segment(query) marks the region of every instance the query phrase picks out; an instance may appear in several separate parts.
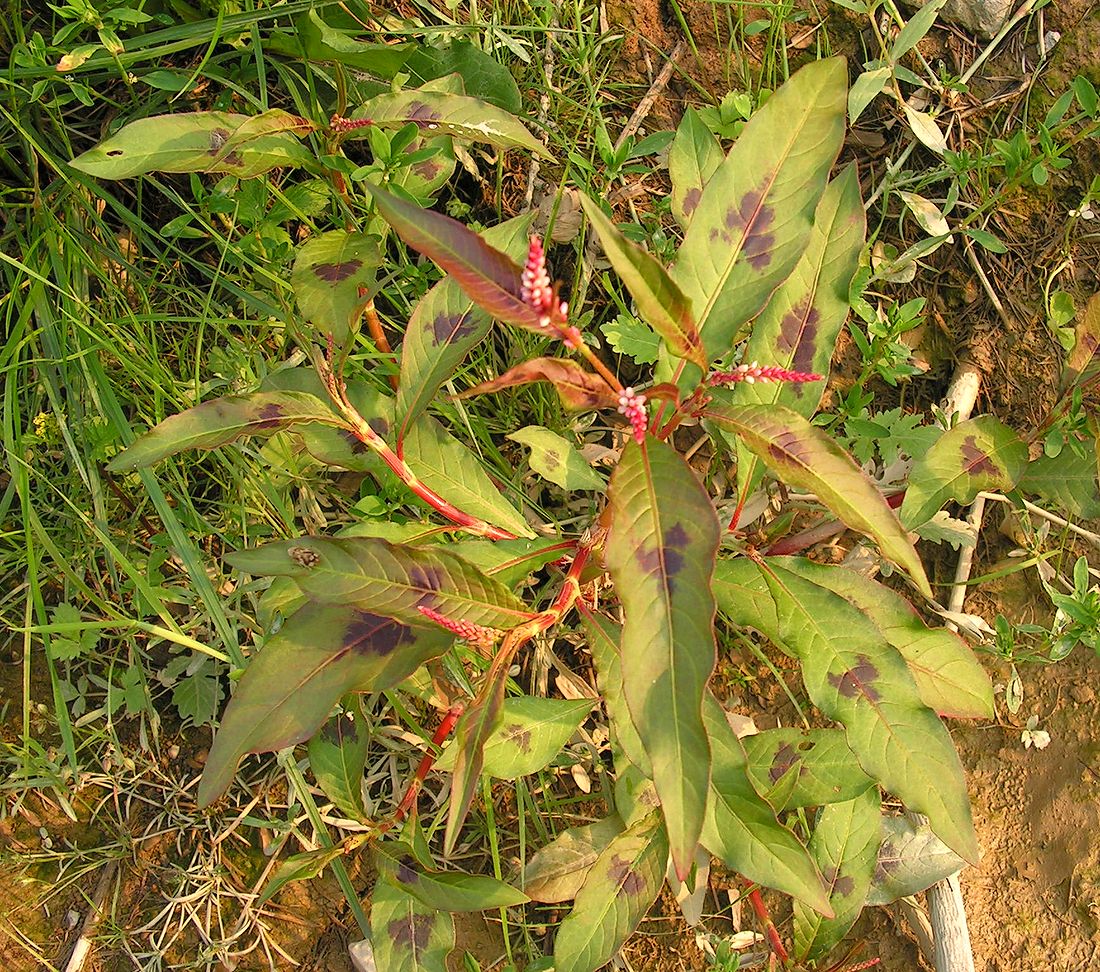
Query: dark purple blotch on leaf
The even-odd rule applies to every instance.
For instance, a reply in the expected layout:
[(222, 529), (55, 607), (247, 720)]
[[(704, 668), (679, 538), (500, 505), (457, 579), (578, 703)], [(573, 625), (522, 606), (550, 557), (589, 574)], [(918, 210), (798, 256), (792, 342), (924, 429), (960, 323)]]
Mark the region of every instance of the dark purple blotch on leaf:
[(439, 314), (432, 320), (432, 331), (434, 344), (439, 345), (447, 344), (461, 340), (473, 331), (475, 326), (471, 312), (458, 315), (450, 314)]
[(336, 717), (331, 719), (324, 725), (321, 735), (323, 740), (336, 747), (341, 747), (346, 739), (355, 735), (355, 724), (349, 713), (342, 713)]
[(854, 878), (848, 875), (841, 875), (838, 868), (834, 867), (823, 869), (822, 873), (827, 883), (831, 888), (832, 896), (837, 897), (845, 897), (853, 892), (855, 885)]
[[(803, 372), (813, 372), (813, 368), (820, 313), (816, 308), (808, 306), (811, 298), (805, 297), (784, 316), (780, 325), (780, 332), (777, 343), (778, 350), (789, 358), (791, 370)], [(787, 386), (797, 397), (805, 393), (807, 387), (802, 383), (792, 383)]]
[(516, 745), (522, 753), (527, 754), (530, 752), (531, 744), (531, 732), (522, 725), (517, 723), (508, 725), (504, 727), (504, 732), (505, 738), (510, 738)]
[(434, 566), (414, 565), (409, 569), (408, 576), (409, 585), (413, 588), (433, 592), (439, 591), (443, 587), (444, 573), (442, 569)]
[(674, 580), (684, 566), (684, 551), (691, 540), (682, 524), (676, 523), (664, 535), (664, 545), (656, 547), (639, 547), (635, 553), (635, 559), (642, 572), (648, 574), (662, 575), (667, 578), (667, 585), (670, 592), (674, 589)]
[(398, 918), (388, 923), (387, 930), (390, 938), (396, 946), (403, 948), (409, 948), (416, 952), (425, 950), (428, 943), (432, 925), (432, 916), (421, 914), (412, 914), (407, 916)]
[(338, 283), (351, 277), (363, 266), (363, 261), (359, 259), (350, 259), (345, 261), (333, 263), (321, 263), (314, 265), (313, 272), (322, 281), (333, 284)]
[(367, 424), (376, 435), (384, 438), (389, 433), (389, 424), (386, 419), (379, 417), (373, 417), (368, 420)]
[(988, 454), (978, 446), (975, 436), (969, 435), (965, 437), (961, 448), (961, 452), (965, 471), (973, 476), (984, 475), (998, 476), (1000, 471)]
[(875, 688), (873, 683), (879, 676), (879, 671), (868, 656), (861, 654), (857, 656), (857, 665), (840, 675), (831, 674), (827, 677), (829, 682), (844, 698), (852, 698), (861, 695), (871, 702), (879, 701), (881, 693)]
[(341, 638), (342, 648), (364, 655), (389, 655), (403, 645), (412, 642), (415, 638), (411, 629), (389, 618), (384, 618), (362, 610), (355, 610)]
[(701, 198), (701, 187), (693, 187), (685, 193), (683, 204), (683, 208), (685, 216), (689, 216), (696, 210)]
[(739, 236), (742, 240), (741, 252), (754, 270), (760, 271), (766, 268), (772, 259), (771, 252), (775, 244), (774, 233), (770, 232), (775, 216), (774, 208), (763, 204), (763, 191), (751, 190), (744, 195), (739, 204), (730, 207), (725, 214), (724, 223), (729, 233), (723, 234), (730, 243)]
[(438, 176), (442, 168), (442, 164), (433, 159), (427, 159), (416, 164), (412, 167), (414, 172), (425, 181), (430, 182)]
[(630, 896), (638, 895), (644, 890), (645, 884), (644, 878), (633, 869), (630, 860), (616, 856), (611, 861), (608, 871), (608, 878), (620, 888), (622, 892)]
[(273, 430), (280, 425), (285, 415), (283, 407), (275, 403), (269, 403), (262, 406), (257, 413), (257, 417), (251, 424), (253, 430), (258, 431)]
[(409, 855), (405, 855), (398, 859), (395, 875), (396, 880), (403, 884), (409, 885), (414, 884), (419, 880), (420, 875), (416, 869), (417, 863), (415, 859)]
[(441, 116), (426, 104), (418, 101), (414, 101), (409, 104), (408, 113), (408, 120), (416, 124), (421, 128), (438, 128), (437, 123)]
[(777, 782), (793, 767), (801, 760), (794, 747), (785, 742), (778, 750), (773, 758), (769, 771), (769, 779), (773, 784)]
[(351, 431), (346, 429), (342, 429), (337, 431), (345, 441), (353, 455), (358, 455), (368, 451), (368, 446), (356, 435)]
[(785, 430), (775, 437), (775, 441), (769, 444), (768, 451), (774, 462), (783, 465), (808, 465), (811, 458), (811, 449), (809, 443), (803, 440), (795, 430)]
[(901, 860), (894, 846), (888, 842), (884, 842), (876, 866), (874, 879), (876, 883), (880, 884), (889, 879), (893, 873), (901, 866)]

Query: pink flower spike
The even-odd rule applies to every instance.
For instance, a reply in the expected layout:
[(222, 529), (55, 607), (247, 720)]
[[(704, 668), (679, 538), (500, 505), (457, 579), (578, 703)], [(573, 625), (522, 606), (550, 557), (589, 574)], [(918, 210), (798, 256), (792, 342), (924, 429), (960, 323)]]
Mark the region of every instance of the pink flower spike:
[(645, 405), (647, 397), (643, 394), (636, 394), (631, 386), (620, 391), (618, 411), (627, 417), (631, 424), (635, 441), (640, 444), (643, 442), (648, 426), (648, 420)]
[(467, 621), (456, 621), (448, 618), (432, 608), (418, 604), (417, 610), (427, 618), (464, 640), (476, 645), (491, 646), (501, 635), (500, 631)]
[(521, 297), (525, 303), (542, 314), (547, 320), (553, 311), (554, 299), (552, 284), (546, 268), (545, 253), (539, 238), (533, 235), (530, 239), (527, 261), (521, 276)]
[(758, 381), (763, 383), (780, 382), (809, 382), (822, 380), (823, 376), (819, 374), (794, 371), (775, 366), (761, 366), (754, 360), (751, 364), (742, 363), (729, 372), (713, 372), (708, 379), (709, 385), (718, 385), (742, 382), (753, 384)]

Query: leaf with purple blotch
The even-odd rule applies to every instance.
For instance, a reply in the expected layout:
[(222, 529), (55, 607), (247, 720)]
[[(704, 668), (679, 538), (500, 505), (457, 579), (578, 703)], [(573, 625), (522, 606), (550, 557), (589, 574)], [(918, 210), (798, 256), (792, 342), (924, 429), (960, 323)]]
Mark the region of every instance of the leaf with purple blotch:
[(747, 879), (781, 891), (827, 913), (829, 909), (828, 899), (819, 873), (802, 842), (776, 819), (775, 811), (755, 792), (747, 772), (745, 752), (729, 724), (724, 711), (712, 694), (707, 692), (703, 712), (713, 754), (712, 780), (702, 841), (703, 845), (728, 867), (744, 875)]
[(522, 362), (495, 378), (484, 381), (462, 392), (459, 397), (464, 398), (490, 393), (535, 382), (545, 381), (553, 385), (565, 407), (574, 410), (590, 410), (619, 407), (619, 396), (600, 375), (585, 370), (580, 364), (569, 359), (539, 357)]
[(777, 286), (788, 276), (803, 252), (816, 207), (844, 138), (847, 74), (843, 58), (832, 58), (809, 64), (796, 73), (750, 119), (729, 154), (707, 182), (670, 274), (686, 295), (710, 360), (727, 352), (740, 328), (758, 313)]
[[(423, 90), (407, 90), (401, 92), (376, 96), (356, 109), (352, 114), (354, 120), (368, 120), (377, 127), (401, 129), (408, 124), (415, 124), (424, 135), (446, 134), (467, 141), (483, 142), (504, 149), (520, 148), (548, 159), (553, 158), (540, 141), (533, 136), (518, 118), (488, 102), (470, 96)], [(368, 129), (360, 128), (348, 132), (347, 138), (363, 137)]]
[(351, 710), (335, 713), (309, 741), (308, 748), (310, 767), (315, 780), (328, 799), (332, 801), (340, 812), (349, 819), (366, 823), (368, 819), (362, 796), (362, 781), (370, 740), (361, 708), (357, 704)]
[(844, 523), (876, 541), (885, 557), (904, 568), (925, 596), (931, 596), (931, 590), (919, 557), (902, 525), (875, 485), (847, 454), (821, 429), (814, 426), (804, 417), (783, 406), (732, 404), (731, 393), (723, 389), (714, 389), (704, 416), (731, 430), (784, 482), (810, 491)]
[(455, 947), (455, 932), (454, 917), (450, 911), (427, 906), (403, 889), (380, 876), (375, 883), (371, 896), (370, 914), (372, 955), (375, 967), (386, 972), (447, 972), (447, 957)]
[(872, 787), (853, 800), (826, 805), (819, 814), (808, 846), (825, 879), (834, 916), (827, 918), (796, 901), (794, 905), (794, 946), (800, 962), (812, 961), (822, 957), (841, 941), (855, 922), (863, 908), (871, 882), (880, 840), (880, 798), (877, 788)]
[(408, 245), (432, 259), (455, 280), (468, 297), (496, 319), (542, 335), (546, 333), (539, 323), (539, 313), (523, 299), (521, 292), (521, 266), (458, 221), (434, 211), (424, 209), (368, 183), (363, 186), (370, 192), (380, 213)]
[(945, 628), (929, 628), (906, 599), (878, 582), (843, 567), (817, 564), (803, 558), (769, 558), (769, 564), (777, 564), (820, 586), (833, 591), (849, 601), (876, 625), (886, 639), (904, 658), (924, 704), (941, 715), (959, 718), (993, 718), (993, 689), (989, 675), (967, 644), (955, 633)]
[(466, 874), (458, 871), (443, 871), (425, 866), (417, 857), (411, 845), (399, 842), (387, 841), (375, 844), (375, 861), (380, 876), (428, 907), (450, 912), (473, 912), (521, 905), (531, 900), (521, 891), (492, 877)]
[(936, 834), (966, 859), (976, 861), (978, 850), (962, 767), (947, 730), (933, 711), (924, 705), (904, 659), (863, 612), (840, 596), (770, 562), (760, 566), (775, 604), (775, 625), (772, 629), (763, 618), (745, 618), (739, 605), (722, 602), (722, 610), (738, 623), (752, 625), (799, 660), (807, 694), (824, 715), (844, 725), (848, 741), (863, 770), (916, 811), (927, 815)]
[(531, 857), (524, 868), (521, 882), (524, 890), (532, 900), (542, 903), (560, 903), (575, 898), (588, 873), (610, 841), (624, 830), (623, 820), (613, 814), (594, 823), (567, 829)]
[(669, 174), (672, 185), (671, 208), (673, 215), (682, 227), (687, 228), (701, 199), (704, 187), (725, 158), (725, 154), (719, 141), (701, 119), (697, 111), (689, 106), (684, 112), (669, 151), (668, 160)]
[(899, 514), (903, 523), (912, 528), (926, 522), (950, 500), (968, 505), (981, 490), (1011, 490), (1027, 468), (1028, 448), (1018, 434), (995, 417), (987, 415), (961, 422), (949, 429), (921, 456), (917, 457), (910, 473), (908, 486)]
[(601, 243), (608, 260), (633, 297), (639, 316), (663, 338), (671, 352), (678, 357), (688, 359), (704, 369), (708, 362), (687, 299), (659, 262), (643, 249), (625, 238), (603, 212), (597, 203), (582, 195), (580, 199), (585, 212)]
[(837, 729), (800, 729), (796, 727), (785, 727), (764, 731), (741, 739), (747, 759), (746, 770), (757, 793), (777, 812), (852, 800), (873, 785), (874, 781), (860, 769), (842, 731)]
[(291, 284), (300, 314), (309, 324), (320, 342), (326, 343), (330, 335), (337, 347), (343, 347), (357, 330), (362, 309), (374, 288), (381, 259), (378, 238), (367, 234), (333, 230), (311, 238), (299, 248), (291, 274)]
[(450, 618), (504, 631), (534, 617), (506, 587), (463, 560), (437, 547), (416, 548), (392, 544), (379, 538), (365, 537), (334, 539), (305, 537), (294, 540), (273, 542), (257, 548), (229, 553), (225, 558), (233, 567), (253, 574), (292, 577), (304, 593), (321, 602), (368, 607), (370, 611), (409, 624), (424, 624), (423, 606)]
[(250, 435), (266, 436), (302, 423), (319, 423), (343, 427), (344, 422), (327, 403), (313, 395), (296, 392), (255, 392), (251, 394), (214, 399), (171, 416), (141, 436), (107, 465), (110, 472), (124, 472), (145, 467), (176, 453), (189, 449), (213, 449)]
[[(439, 389), (450, 377), (469, 351), (483, 341), (491, 325), (490, 316), (470, 300), (454, 280), (445, 278), (433, 286), (416, 304), (410, 317), (401, 346), (401, 368), (395, 412), (399, 419), (396, 442), (400, 445), (409, 426), (433, 401)], [(483, 231), (480, 235), (487, 244), (498, 248), (514, 261), (525, 258), (533, 216), (532, 212)]]
[(530, 538), (534, 535), (521, 513), (505, 498), (486, 472), (478, 457), (465, 445), (446, 431), (431, 415), (422, 414), (406, 431), (402, 452), (402, 457), (411, 471), (421, 483), (463, 512), (499, 527), (517, 536)]
[[(829, 183), (819, 203), (805, 251), (789, 277), (778, 288), (752, 326), (752, 332), (742, 358), (747, 362), (756, 361), (795, 371), (823, 375), (821, 382), (741, 382), (733, 388), (733, 401), (738, 404), (781, 404), (811, 419), (824, 393), (834, 346), (849, 310), (849, 288), (864, 241), (867, 226), (854, 163)], [(762, 470), (756, 457), (740, 446), (737, 469), (739, 489), (745, 495), (757, 485)]]
[(605, 549), (605, 561), (624, 612), (621, 658), (623, 690), (635, 728), (650, 759), (654, 781), (667, 822), (673, 862), (684, 879), (693, 861), (705, 814), (710, 772), (710, 750), (702, 716), (703, 696), (715, 663), (714, 600), (710, 586), (721, 530), (708, 493), (689, 466), (672, 447), (654, 438), (642, 444), (628, 443), (609, 485), (610, 530)]
[(610, 841), (591, 866), (575, 899), (574, 907), (561, 924), (554, 944), (554, 967), (557, 972), (593, 972), (611, 960), (643, 918), (658, 895), (664, 879), (669, 846), (660, 814), (650, 812)]
[(152, 116), (128, 123), (115, 133), (71, 161), (70, 165), (97, 178), (123, 179), (154, 171), (175, 173), (192, 172), (224, 173), (245, 179), (260, 175), (277, 166), (298, 166), (314, 161), (314, 155), (299, 141), (317, 127), (307, 120), (276, 108), (256, 116), (214, 111)]
[(248, 753), (276, 751), (306, 740), (322, 725), (339, 698), (350, 691), (379, 691), (395, 686), (428, 660), (443, 653), (454, 640), (448, 633), (430, 628), (412, 628), (348, 604), (324, 604), (311, 602), (294, 613), (251, 659), (227, 707), (203, 771), (197, 799), (200, 806), (207, 806), (228, 788), (240, 758)]
[(878, 852), (872, 884), (867, 897), (867, 905), (879, 906), (888, 904), (900, 898), (920, 893), (965, 867), (966, 862), (940, 840), (925, 822), (917, 824), (907, 816), (883, 816), (881, 821), (882, 831), (882, 842)]

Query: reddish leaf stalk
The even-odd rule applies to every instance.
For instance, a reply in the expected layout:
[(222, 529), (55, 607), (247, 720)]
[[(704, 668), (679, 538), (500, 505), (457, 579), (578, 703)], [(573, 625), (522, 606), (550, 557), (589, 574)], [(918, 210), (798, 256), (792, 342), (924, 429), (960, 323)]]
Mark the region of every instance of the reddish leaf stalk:
[[(420, 760), (416, 772), (407, 789), (393, 817), (392, 823), (401, 822), (409, 812), (424, 780), (434, 764), (436, 757), (433, 751), (429, 750)], [(463, 703), (459, 702), (450, 707), (433, 735), (432, 742), (434, 747), (441, 747), (449, 736), (465, 708)]]
[(761, 895), (759, 888), (754, 885), (747, 885), (750, 887), (749, 894), (749, 900), (758, 919), (762, 924), (774, 954), (784, 963), (789, 962), (789, 955), (772, 920)]

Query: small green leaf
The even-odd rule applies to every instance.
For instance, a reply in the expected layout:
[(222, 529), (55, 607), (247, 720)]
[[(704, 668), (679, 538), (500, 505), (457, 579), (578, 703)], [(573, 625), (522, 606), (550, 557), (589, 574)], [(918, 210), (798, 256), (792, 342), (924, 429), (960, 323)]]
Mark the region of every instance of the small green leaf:
[(809, 847), (825, 879), (834, 916), (829, 919), (795, 901), (795, 950), (801, 961), (815, 960), (824, 956), (843, 939), (862, 911), (871, 882), (880, 840), (880, 798), (876, 788), (870, 788), (863, 794), (848, 802), (828, 804), (819, 814)]
[(1042, 456), (1029, 462), (1017, 486), (1024, 492), (1038, 496), (1044, 500), (1054, 503), (1063, 510), (1075, 516), (1090, 519), (1100, 516), (1100, 488), (1097, 475), (1098, 469), (1096, 443), (1092, 441), (1084, 444), (1087, 454), (1081, 457), (1072, 449), (1064, 448), (1057, 457)]
[(757, 793), (777, 811), (787, 810), (852, 800), (875, 783), (859, 766), (842, 731), (835, 729), (818, 729), (808, 730), (789, 727), (769, 730), (745, 737), (742, 741), (747, 760), (747, 772)]
[(702, 369), (706, 369), (707, 359), (687, 299), (657, 260), (635, 244), (627, 240), (604, 214), (599, 205), (582, 194), (581, 204), (600, 240), (607, 257), (634, 299), (639, 314), (667, 343), (673, 354), (692, 361)]
[(330, 334), (337, 346), (343, 347), (352, 333), (357, 330), (359, 314), (374, 285), (380, 257), (377, 237), (334, 230), (309, 239), (299, 250), (291, 274), (291, 283), (300, 313), (312, 326), (323, 344)]
[(268, 435), (297, 424), (314, 422), (337, 426), (345, 424), (329, 405), (314, 395), (296, 392), (255, 392), (251, 394), (214, 399), (171, 416), (143, 435), (109, 463), (108, 468), (110, 472), (124, 472), (148, 466), (166, 457), (188, 449), (212, 449), (232, 442), (245, 435)]
[(905, 569), (925, 596), (931, 596), (931, 590), (919, 557), (897, 517), (876, 487), (856, 464), (827, 434), (793, 411), (781, 406), (731, 404), (728, 391), (714, 388), (712, 401), (704, 415), (730, 429), (786, 483), (808, 489), (844, 523), (875, 540), (886, 557)]
[(492, 877), (467, 874), (455, 871), (440, 871), (423, 866), (409, 845), (398, 842), (386, 842), (375, 845), (375, 860), (380, 875), (393, 885), (412, 896), (427, 907), (449, 912), (473, 912), (519, 905), (530, 901), (526, 894)]
[(971, 502), (980, 490), (1012, 490), (1026, 468), (1028, 456), (1027, 446), (1014, 431), (992, 416), (981, 417), (961, 422), (946, 431), (924, 455), (917, 457), (910, 475), (909, 484), (900, 512), (902, 522), (911, 527), (924, 523), (951, 500), (964, 504)]
[[(400, 129), (412, 122), (426, 135), (447, 134), (463, 140), (487, 143), (503, 149), (520, 148), (548, 159), (553, 157), (515, 116), (489, 103), (473, 97), (429, 91), (413, 90), (377, 96), (353, 111), (352, 118), (358, 120), (366, 119), (378, 127)], [(363, 137), (367, 129), (357, 129), (350, 132), (348, 138)]]
[(725, 158), (725, 154), (718, 140), (703, 122), (694, 108), (689, 105), (685, 110), (668, 154), (669, 175), (672, 184), (671, 205), (673, 214), (682, 227), (687, 227), (701, 199), (704, 187)]
[(613, 838), (624, 830), (623, 821), (615, 814), (594, 823), (565, 830), (557, 838), (534, 854), (524, 867), (522, 883), (524, 890), (532, 900), (542, 903), (560, 903), (575, 898), (592, 866)]
[(244, 179), (259, 175), (277, 166), (303, 165), (312, 160), (312, 153), (298, 140), (314, 129), (312, 122), (276, 109), (256, 116), (219, 112), (201, 112), (154, 116), (129, 123), (112, 136), (72, 160), (73, 167), (98, 178), (123, 179), (153, 171), (226, 173)]
[(886, 66), (868, 71), (865, 71), (858, 76), (848, 92), (848, 116), (849, 124), (854, 126), (865, 109), (884, 89), (891, 76), (891, 69)]
[(610, 841), (590, 868), (576, 897), (573, 909), (561, 924), (554, 945), (554, 972), (594, 972), (610, 961), (639, 923), (655, 900), (663, 882), (669, 850), (660, 813), (649, 813)]
[(572, 443), (548, 429), (538, 426), (528, 426), (506, 436), (530, 448), (529, 463), (532, 470), (556, 485), (567, 490), (604, 490), (607, 481), (585, 461)]
[(721, 530), (708, 494), (689, 466), (671, 446), (652, 438), (641, 445), (630, 441), (612, 476), (609, 492), (611, 525), (604, 556), (625, 615), (621, 655), (624, 694), (635, 726), (650, 759), (654, 780), (668, 826), (673, 861), (680, 876), (686, 878), (703, 825), (710, 768), (710, 751), (701, 711), (705, 687), (715, 664), (714, 601), (710, 585)]
[(361, 711), (357, 708), (333, 716), (309, 741), (308, 750), (311, 770), (319, 786), (344, 816), (352, 820), (366, 822), (367, 816), (362, 797), (362, 780), (369, 747), (369, 738)]
[(370, 918), (373, 956), (376, 968), (382, 972), (447, 972), (447, 957), (455, 947), (455, 931), (454, 918), (449, 910), (430, 907), (381, 876), (376, 882), (371, 897)]
[(964, 868), (967, 863), (940, 840), (926, 823), (916, 824), (905, 816), (884, 816), (881, 821), (882, 842), (878, 852), (873, 881), (867, 897), (867, 905), (884, 905), (906, 896), (917, 894)]
[(606, 322), (600, 326), (601, 332), (606, 338), (610, 347), (619, 354), (628, 356), (637, 364), (651, 364), (657, 361), (660, 347), (660, 339), (651, 328), (639, 320), (620, 313), (614, 320)]
[(258, 899), (256, 906), (260, 907), (274, 896), (282, 887), (291, 882), (312, 879), (320, 875), (327, 866), (345, 853), (342, 843), (329, 847), (321, 847), (314, 850), (292, 855), (281, 864), (267, 884)]

